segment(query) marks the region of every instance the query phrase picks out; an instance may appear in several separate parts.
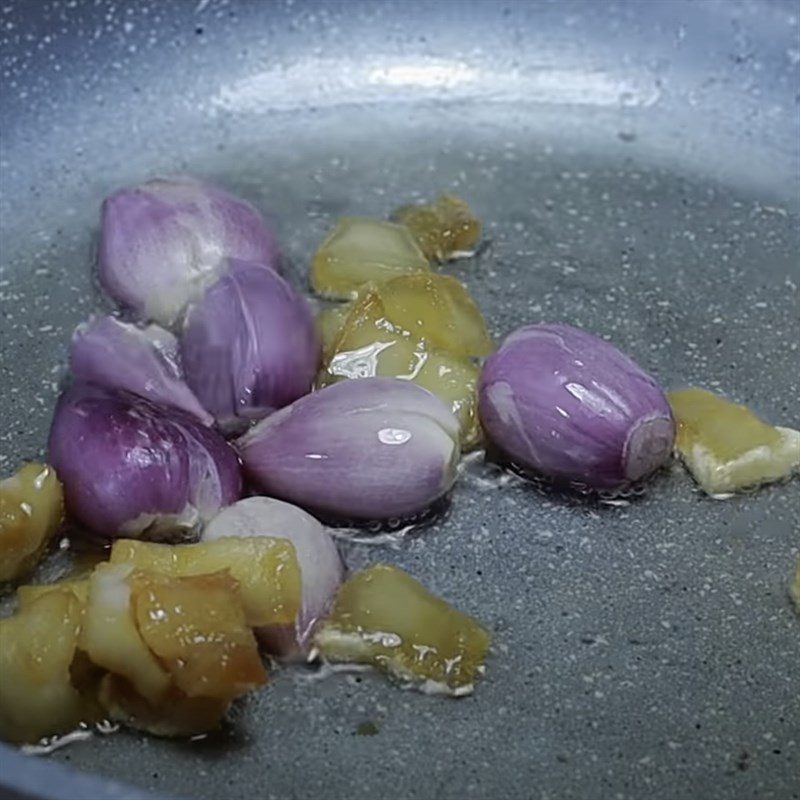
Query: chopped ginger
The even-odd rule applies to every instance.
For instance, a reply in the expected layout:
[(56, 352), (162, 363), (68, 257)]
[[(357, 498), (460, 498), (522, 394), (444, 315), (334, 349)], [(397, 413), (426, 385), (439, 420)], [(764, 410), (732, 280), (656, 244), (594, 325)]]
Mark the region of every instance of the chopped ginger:
[(167, 577), (153, 573), (135, 572), (132, 577), (132, 594), (135, 619), (142, 639), (169, 673), (175, 686), (188, 697), (199, 696), (229, 700), (266, 681), (266, 674), (258, 653), (256, 641), (252, 631), (247, 627), (235, 580), (225, 571), (212, 574), (183, 578)]
[(70, 671), (75, 657), (81, 620), (81, 604), (70, 591), (60, 590), (42, 595), (10, 617), (0, 621), (0, 738), (15, 742), (36, 742), (44, 736), (69, 732), (80, 723), (94, 718), (94, 706), (72, 684)]
[(386, 319), (378, 287), (372, 287), (359, 298), (331, 348), (318, 378), (318, 386), (324, 386), (346, 378), (383, 377), (396, 377), (412, 381), (440, 397), (451, 409), (459, 421), (462, 450), (468, 449), (479, 441), (480, 433), (477, 415), (477, 397), (476, 392), (479, 370), (471, 361), (455, 357), (446, 352), (427, 348), (425, 342), (391, 325)]
[(473, 249), (480, 237), (481, 223), (463, 200), (453, 195), (443, 194), (434, 203), (402, 206), (393, 212), (392, 219), (407, 226), (426, 257), (432, 260), (443, 262), (462, 253), (467, 253)]
[(424, 691), (448, 693), (457, 697), (472, 692), (476, 675), (480, 672), (490, 641), (490, 635), (476, 620), (456, 610), (431, 593), (404, 571), (389, 565), (377, 564), (357, 573), (344, 583), (337, 594), (332, 612), (315, 637), (315, 644), (322, 656), (329, 661), (372, 664), (400, 680), (412, 682)]
[(326, 309), (317, 317), (323, 343), (323, 367), (316, 384), (321, 387), (345, 378), (382, 376), (411, 380), (437, 395), (448, 405), (459, 420), (463, 451), (475, 446), (480, 442), (476, 392), (478, 369), (470, 359), (491, 354), (493, 344), (479, 309), (463, 285), (454, 278), (421, 271), (382, 278), (377, 274), (371, 283), (362, 286), (355, 300), (343, 306)]
[(301, 577), (294, 547), (288, 540), (268, 537), (246, 538), (229, 537), (214, 541), (179, 546), (121, 539), (114, 542), (110, 559), (111, 564), (130, 564), (140, 569), (177, 577), (187, 577), (227, 570), (237, 582), (248, 625), (254, 627), (271, 624), (286, 624), (295, 621), (300, 601)]
[(429, 349), (437, 349), (457, 357), (479, 357), (488, 355), (495, 349), (481, 312), (463, 285), (452, 276), (419, 273), (402, 276), (364, 287), (355, 301), (339, 308), (325, 310), (320, 321), (326, 353), (339, 348), (338, 340), (356, 328), (373, 325), (383, 331), (393, 332), (403, 337), (422, 340)]
[(166, 737), (189, 737), (217, 729), (229, 707), (229, 700), (211, 697), (188, 697), (174, 687), (170, 688), (156, 705), (149, 703), (136, 692), (129, 682), (117, 675), (107, 674), (100, 683), (99, 700), (109, 719), (157, 736)]
[(80, 603), (83, 608), (87, 602), (89, 582), (87, 578), (80, 580), (68, 580), (47, 584), (31, 584), (18, 587), (17, 594), (20, 609), (24, 609), (43, 596), (55, 591), (70, 591)]
[(64, 508), (62, 488), (52, 467), (36, 463), (27, 463), (13, 476), (0, 482), (0, 582), (18, 579), (34, 567), (48, 542), (57, 531), (62, 521)]
[(669, 393), (669, 401), (677, 422), (676, 446), (685, 464), (695, 479), (708, 494), (715, 495), (731, 493), (743, 488), (776, 481), (788, 476), (800, 466), (800, 432), (788, 428), (774, 427), (762, 421), (744, 406), (735, 404), (702, 389), (693, 388)]
[(237, 582), (226, 572), (186, 577), (178, 577), (139, 570), (130, 564), (99, 564), (90, 578), (88, 597), (78, 644), (93, 664), (108, 672), (99, 682), (98, 701), (109, 717), (160, 735), (188, 735), (216, 728), (232, 700), (267, 680), (252, 631), (247, 627)]
[(351, 308), (351, 304), (347, 303), (340, 303), (323, 309), (318, 313), (316, 318), (317, 328), (322, 344), (323, 355), (328, 353), (340, 330), (346, 319)]
[(488, 333), (485, 321), (477, 305), (464, 286), (452, 276), (420, 273), (401, 276), (383, 282), (376, 288), (381, 300), (386, 321), (398, 331), (424, 340), (429, 346), (459, 357), (477, 357), (489, 355), (495, 349)]
[(401, 274), (429, 270), (428, 261), (405, 226), (368, 218), (342, 218), (322, 243), (313, 257), (311, 269), (311, 283), (314, 290), (321, 295), (333, 298), (346, 299), (353, 298), (361, 287), (369, 281), (379, 281)]
[(89, 580), (88, 597), (79, 638), (79, 646), (94, 664), (108, 671), (124, 677), (134, 685), (138, 693), (153, 703), (158, 703), (170, 687), (170, 675), (146, 644), (137, 626), (132, 603), (132, 586), (133, 566), (126, 564), (99, 564)]
[[(18, 591), (19, 610), (13, 617), (0, 621), (0, 737), (15, 741), (35, 741), (44, 736), (67, 732), (80, 723), (99, 719), (101, 715), (159, 735), (180, 736), (206, 732), (218, 726), (232, 701), (267, 680), (243, 601), (247, 597), (252, 617), (260, 622), (293, 621), (299, 600), (299, 570), (294, 549), (285, 539), (225, 539), (205, 545), (151, 545), (120, 540), (112, 553), (115, 563), (99, 563), (88, 578), (45, 585), (22, 586)], [(140, 564), (165, 566), (162, 572), (142, 570)], [(241, 574), (248, 585), (242, 587), (227, 567)]]

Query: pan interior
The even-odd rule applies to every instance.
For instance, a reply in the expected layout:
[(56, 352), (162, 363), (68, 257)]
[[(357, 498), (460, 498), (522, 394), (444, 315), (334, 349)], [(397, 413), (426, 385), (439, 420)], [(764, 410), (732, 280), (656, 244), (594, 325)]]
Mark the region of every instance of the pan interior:
[[(773, 146), (735, 144), (701, 129), (693, 139), (646, 86), (635, 85), (605, 104), (576, 89), (558, 104), (538, 95), (457, 97), (398, 93), (394, 102), (277, 104), (275, 88), (242, 83), (215, 91), (190, 108), (174, 97), (174, 115), (144, 114), (159, 99), (144, 89), (103, 113), (93, 107), (47, 131), (31, 122), (11, 133), (4, 145), (0, 279), (2, 366), (0, 470), (8, 474), (20, 460), (41, 456), (72, 328), (105, 305), (90, 279), (99, 202), (113, 188), (158, 174), (190, 173), (237, 191), (271, 216), (290, 260), (290, 278), (303, 288), (313, 247), (340, 214), (385, 215), (396, 205), (449, 190), (467, 199), (485, 223), (485, 245), (478, 256), (443, 268), (468, 285), (498, 338), (526, 322), (566, 321), (610, 338), (669, 388), (700, 385), (750, 405), (770, 421), (800, 427), (798, 200), (794, 157)], [(702, 497), (678, 465), (656, 478), (644, 495), (605, 506), (542, 493), (473, 459), (466, 464), (448, 514), (433, 526), (384, 546), (344, 545), (350, 567), (378, 560), (394, 562), (493, 630), (494, 643), (485, 678), (471, 697), (456, 702), (398, 690), (372, 674), (320, 677), (306, 668), (275, 670), (268, 688), (247, 699), (224, 734), (193, 743), (163, 742), (124, 732), (72, 744), (51, 758), (160, 792), (205, 800), (246, 797), (626, 797), (789, 797), (797, 791), (800, 635), (786, 592), (800, 542), (800, 506), (797, 481), (721, 502)], [(41, 576), (56, 576), (62, 560), (44, 563)], [(269, 90), (272, 112), (252, 107)]]

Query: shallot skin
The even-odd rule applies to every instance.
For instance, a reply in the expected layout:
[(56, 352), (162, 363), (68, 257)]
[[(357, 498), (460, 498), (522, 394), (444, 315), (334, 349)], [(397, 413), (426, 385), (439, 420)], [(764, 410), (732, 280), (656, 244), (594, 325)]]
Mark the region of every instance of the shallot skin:
[(484, 365), (478, 387), (480, 419), (489, 440), (507, 457), (524, 469), (535, 471), (558, 482), (570, 483), (597, 490), (615, 490), (644, 478), (662, 466), (671, 456), (675, 435), (675, 425), (667, 399), (655, 380), (613, 345), (575, 327), (562, 324), (527, 325), (513, 332)]
[(98, 277), (101, 285), (111, 297), (140, 320), (151, 320), (169, 328), (179, 321), (187, 304), (198, 297), (221, 274), (227, 257), (253, 261), (275, 270), (280, 270), (280, 256), (275, 237), (258, 211), (247, 202), (221, 189), (187, 177), (160, 178), (116, 191), (103, 202), (98, 257)]
[(188, 385), (225, 432), (241, 432), (247, 425), (290, 403), (310, 391), (320, 358), (320, 343), (309, 304), (278, 274), (252, 262), (230, 258), (222, 275), (197, 302), (190, 305), (180, 339), (180, 354)]
[(460, 455), (458, 421), (439, 398), (411, 382), (392, 378), (366, 378), (338, 383), (308, 395), (261, 421), (236, 442), (247, 475), (261, 491), (326, 516), (367, 521), (409, 517), (425, 510), (446, 493), (453, 484)]
[(197, 398), (185, 382), (179, 358), (178, 341), (172, 333), (154, 324), (143, 327), (124, 322), (110, 315), (93, 319), (79, 326), (72, 335), (69, 357), (70, 370), (75, 380), (133, 393), (155, 403), (181, 409), (205, 425), (213, 424), (213, 418), (202, 406)]
[(75, 384), (59, 397), (51, 426), (48, 445), (50, 463), (55, 467), (63, 484), (67, 511), (74, 520), (102, 538), (130, 537), (161, 538), (194, 533), (221, 508), (237, 500), (241, 493), (240, 465), (235, 453), (219, 434), (201, 424), (184, 412), (155, 405), (137, 396), (88, 384)]

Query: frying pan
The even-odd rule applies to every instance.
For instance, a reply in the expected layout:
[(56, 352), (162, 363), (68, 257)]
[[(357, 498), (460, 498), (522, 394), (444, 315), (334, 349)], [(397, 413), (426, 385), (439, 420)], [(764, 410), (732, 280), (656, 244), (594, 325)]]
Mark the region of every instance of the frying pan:
[[(669, 388), (695, 384), (722, 391), (775, 422), (800, 427), (798, 173), (800, 163), (798, 3), (779, 0), (670, 2), (358, 1), (227, 2), (223, 0), (4, 0), (0, 8), (2, 55), (2, 251), (0, 258), (2, 377), (0, 468), (9, 473), (20, 460), (41, 455), (71, 328), (104, 304), (90, 277), (99, 201), (114, 188), (158, 174), (191, 173), (239, 192), (269, 215), (289, 256), (291, 278), (302, 287), (312, 249), (339, 214), (385, 215), (393, 206), (449, 189), (469, 200), (486, 224), (481, 254), (448, 268), (471, 289), (498, 337), (524, 322), (563, 320), (610, 337)], [(467, 462), (447, 515), (429, 528), (375, 544), (343, 544), (350, 566), (391, 560), (491, 628), (495, 640), (486, 675), (473, 696), (455, 702), (397, 690), (376, 675), (320, 678), (312, 669), (275, 670), (270, 686), (242, 704), (226, 732), (199, 742), (166, 742), (123, 732), (71, 744), (42, 759), (0, 749), (0, 796), (16, 798), (334, 798), (800, 798), (800, 625), (785, 591), (800, 547), (800, 500), (797, 481), (720, 502), (703, 497), (677, 465), (657, 478), (643, 496), (596, 504), (548, 494), (500, 472), (477, 457)]]

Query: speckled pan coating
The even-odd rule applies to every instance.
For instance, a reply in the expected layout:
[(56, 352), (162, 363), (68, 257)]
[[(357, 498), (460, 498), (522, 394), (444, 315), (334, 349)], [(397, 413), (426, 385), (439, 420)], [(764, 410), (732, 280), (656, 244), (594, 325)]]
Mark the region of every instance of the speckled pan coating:
[[(469, 286), (498, 337), (526, 322), (564, 320), (611, 338), (668, 388), (699, 383), (752, 406), (770, 420), (800, 427), (798, 283), (798, 14), (794, 2), (442, 2), (309, 2), (6, 0), (0, 6), (2, 54), (0, 240), (0, 470), (41, 453), (72, 326), (103, 306), (89, 276), (99, 203), (111, 190), (160, 173), (189, 173), (223, 184), (272, 216), (291, 261), (287, 274), (300, 287), (315, 244), (340, 214), (386, 214), (397, 204), (448, 189), (465, 196), (487, 224), (481, 256), (451, 268)], [(704, 498), (680, 469), (661, 475), (644, 498), (625, 506), (594, 506), (547, 495), (474, 463), (466, 470), (445, 520), (393, 548), (348, 547), (350, 565), (390, 559), (492, 629), (495, 641), (486, 677), (472, 697), (455, 702), (395, 690), (377, 676), (335, 677), (315, 683), (304, 670), (278, 671), (268, 688), (241, 706), (232, 734), (189, 746), (123, 734), (72, 744), (51, 759), (103, 776), (100, 789), (47, 773), (48, 761), (19, 762), (0, 748), (0, 779), (50, 798), (127, 796), (104, 782), (109, 777), (155, 792), (200, 800), (239, 798), (537, 798), (788, 800), (800, 797), (800, 625), (786, 594), (800, 544), (800, 493), (797, 482), (726, 502)]]

